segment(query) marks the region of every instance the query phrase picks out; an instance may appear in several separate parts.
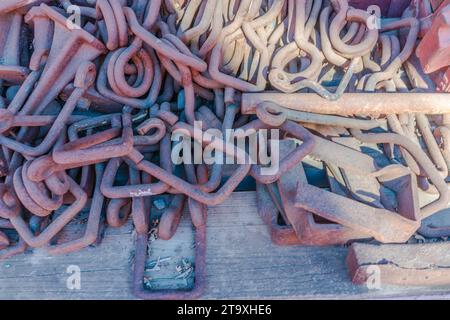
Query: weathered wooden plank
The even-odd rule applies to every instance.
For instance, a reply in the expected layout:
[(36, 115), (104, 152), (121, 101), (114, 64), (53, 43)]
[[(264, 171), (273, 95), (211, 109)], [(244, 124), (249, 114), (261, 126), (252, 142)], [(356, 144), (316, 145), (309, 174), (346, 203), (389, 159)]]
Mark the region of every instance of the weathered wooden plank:
[[(389, 286), (384, 287), (380, 290), (370, 290), (363, 286), (357, 286), (351, 283), (345, 263), (347, 247), (277, 247), (271, 243), (265, 226), (258, 216), (256, 208), (256, 197), (254, 192), (239, 192), (234, 194), (226, 202), (218, 206), (209, 208), (207, 246), (207, 283), (204, 297), (209, 299), (248, 298), (380, 298), (396, 296), (424, 295), (428, 296), (450, 292), (450, 288), (408, 288)], [(134, 245), (132, 227), (130, 223), (119, 229), (107, 229), (102, 243), (97, 247), (62, 256), (48, 256), (42, 249), (33, 251), (0, 263), (0, 299), (133, 299), (130, 288)], [(171, 256), (174, 263), (161, 264), (160, 270), (150, 273), (156, 284), (162, 278), (177, 274), (173, 269), (182, 257), (192, 260), (190, 242), (192, 238), (192, 228), (187, 214), (185, 214), (175, 238), (169, 241), (157, 240), (151, 243), (149, 262), (156, 259)], [(66, 271), (69, 265), (78, 265), (81, 271), (81, 290), (69, 290), (66, 286), (66, 281), (69, 275)]]
[(446, 286), (450, 285), (450, 246), (449, 242), (441, 242), (437, 243), (417, 244), (399, 244), (377, 245), (360, 243), (356, 243), (351, 246), (347, 259), (347, 263), (354, 283), (366, 283), (371, 278), (379, 283), (384, 283), (404, 285), (434, 285)]

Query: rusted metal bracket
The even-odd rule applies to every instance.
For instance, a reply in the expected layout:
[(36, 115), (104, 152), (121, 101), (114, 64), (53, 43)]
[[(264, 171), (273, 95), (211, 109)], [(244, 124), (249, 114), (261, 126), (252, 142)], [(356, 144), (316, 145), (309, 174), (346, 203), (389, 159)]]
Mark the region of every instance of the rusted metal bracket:
[[(301, 208), (296, 207), (295, 202), (297, 190), (297, 185), (301, 183), (307, 183), (306, 176), (302, 164), (300, 163), (288, 172), (290, 173), (282, 176), (278, 182), (279, 191), (285, 213), (302, 244), (313, 245), (326, 245), (346, 243), (350, 240), (365, 238), (371, 237), (362, 231), (337, 224), (329, 223), (320, 224), (315, 222), (313, 214)], [(282, 141), (280, 144), (280, 152), (283, 154), (295, 148), (295, 141)]]
[(382, 242), (402, 243), (408, 240), (420, 226), (420, 222), (407, 219), (396, 213), (383, 209), (374, 208), (347, 198), (321, 189), (307, 184), (299, 184), (296, 200), (296, 207), (305, 209), (326, 219), (360, 231), (364, 232)]
[(90, 207), (85, 232), (82, 237), (65, 243), (60, 243), (46, 247), (46, 250), (51, 254), (65, 254), (79, 250), (95, 243), (98, 239), (101, 226), (103, 207), (105, 198), (100, 189), (100, 184), (103, 177), (104, 169), (104, 164), (95, 164), (95, 174), (96, 178), (95, 188)]
[[(79, 67), (75, 76), (75, 84), (76, 88), (71, 95), (52, 124), (52, 125), (46, 136), (38, 146), (33, 147), (8, 138), (0, 135), (0, 143), (12, 150), (19, 152), (23, 155), (37, 157), (47, 152), (51, 149), (68, 122), (72, 113), (76, 106), (77, 102), (94, 82), (96, 76), (95, 65), (89, 62), (84, 62)], [(19, 115), (14, 118), (16, 123), (20, 119), (26, 120), (25, 119), (29, 118), (38, 120), (42, 118), (41, 116), (29, 116)], [(10, 127), (14, 125), (14, 122), (11, 114)], [(22, 124), (27, 124), (22, 122)]]
[(21, 58), (21, 52), (28, 43), (23, 43), (22, 35), (23, 21), (23, 15), (16, 12), (14, 14), (2, 15), (0, 13), (0, 28), (1, 32), (0, 41), (0, 79), (4, 80), (13, 84), (18, 84), (23, 83), (30, 71), (27, 67), (21, 66), (20, 56)]
[[(92, 35), (83, 29), (69, 29), (64, 16), (45, 4), (42, 4), (38, 7), (32, 7), (25, 17), (25, 22), (35, 24), (35, 41), (42, 41), (42, 43), (35, 43), (34, 45), (41, 49), (34, 52), (31, 60), (35, 68), (39, 68), (45, 60), (46, 62), (40, 79), (35, 88), (20, 111), (21, 114), (39, 114), (74, 78), (79, 66), (85, 62), (89, 62), (93, 60), (105, 51), (104, 45)], [(49, 34), (53, 34), (53, 40), (49, 41)], [(43, 22), (45, 27), (41, 28), (40, 22)]]
[(22, 213), (9, 219), (19, 234), (30, 247), (41, 247), (47, 245), (64, 227), (67, 224), (83, 209), (87, 201), (87, 196), (83, 190), (79, 187), (75, 181), (68, 177), (69, 183), (69, 190), (75, 198), (75, 201), (68, 207), (64, 211), (60, 216), (49, 224), (39, 235), (35, 236), (29, 228), (24, 218)]
[(228, 155), (236, 158), (238, 163), (242, 163), (227, 181), (220, 189), (213, 193), (206, 192), (197, 186), (190, 183), (174, 175), (145, 159), (137, 162), (132, 159), (126, 161), (131, 165), (142, 171), (146, 172), (152, 176), (201, 203), (208, 205), (216, 205), (224, 201), (239, 184), (249, 172), (251, 165), (248, 160), (248, 155), (244, 150), (237, 148), (234, 144), (218, 139), (205, 130), (200, 136), (194, 135), (194, 127), (184, 123), (178, 122), (173, 128), (173, 130), (178, 130), (188, 137), (190, 137), (202, 144)]
[(445, 67), (450, 66), (450, 4), (441, 9), (437, 15), (433, 17), (433, 22), (429, 31), (427, 32), (417, 48), (416, 53), (421, 63), (423, 68), (426, 73), (431, 73)]

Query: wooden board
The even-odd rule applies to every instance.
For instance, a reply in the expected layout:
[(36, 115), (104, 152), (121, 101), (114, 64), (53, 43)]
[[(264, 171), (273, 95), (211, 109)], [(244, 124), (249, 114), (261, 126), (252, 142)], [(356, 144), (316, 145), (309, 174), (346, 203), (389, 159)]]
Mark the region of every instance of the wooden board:
[[(422, 288), (384, 287), (380, 290), (370, 290), (363, 286), (353, 285), (350, 281), (345, 263), (347, 247), (278, 247), (271, 243), (265, 226), (257, 214), (255, 192), (236, 192), (222, 205), (209, 208), (207, 235), (207, 283), (204, 298), (208, 299), (275, 298), (292, 299), (301, 298), (341, 298), (354, 299), (358, 298), (417, 297), (426, 297), (438, 295), (445, 298), (445, 292), (450, 292), (450, 287)], [(102, 244), (95, 248), (87, 248), (79, 252), (61, 256), (50, 256), (40, 249), (0, 262), (0, 299), (133, 299), (130, 288), (134, 246), (133, 226), (129, 223), (124, 227), (117, 229), (107, 228)], [(185, 214), (175, 238), (169, 241), (156, 240), (150, 244), (152, 254), (147, 265), (153, 266), (152, 260), (162, 257), (159, 269), (151, 272), (152, 281), (159, 282), (163, 277), (165, 284), (170, 283), (172, 277), (177, 275), (175, 267), (184, 258), (193, 261), (191, 244), (192, 238), (192, 228), (187, 214)], [(71, 265), (79, 266), (81, 273), (81, 290), (69, 290), (65, 284), (69, 275), (66, 269)]]

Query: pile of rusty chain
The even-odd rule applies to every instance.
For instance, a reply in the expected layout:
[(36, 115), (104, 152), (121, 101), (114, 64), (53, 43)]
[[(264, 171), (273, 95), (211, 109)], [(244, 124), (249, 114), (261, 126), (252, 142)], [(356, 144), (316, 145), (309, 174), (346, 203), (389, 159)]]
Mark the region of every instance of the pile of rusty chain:
[[(142, 298), (198, 297), (204, 288), (207, 206), (221, 204), (249, 174), (256, 180), (259, 212), (277, 244), (329, 245), (370, 238), (383, 243), (404, 243), (417, 231), (429, 237), (450, 235), (450, 228), (430, 226), (425, 219), (447, 207), (450, 197), (446, 181), (450, 171), (450, 109), (450, 105), (441, 73), (449, 67), (429, 49), (415, 50), (425, 31), (446, 26), (450, 4), (415, 0), (395, 15), (385, 19), (387, 7), (353, 5), (347, 0), (63, 0), (2, 0), (0, 4), (0, 231), (0, 260), (25, 251), (29, 247), (46, 249), (49, 253), (60, 254), (79, 250), (97, 242), (104, 224), (116, 228), (124, 225), (131, 216), (137, 233), (133, 281), (135, 294)], [(195, 285), (192, 291), (155, 292), (146, 290), (143, 282), (150, 224), (151, 196), (170, 194), (170, 205), (163, 210), (158, 227), (158, 238), (169, 240), (174, 234), (186, 205), (196, 231)], [(262, 161), (248, 162), (251, 137), (265, 129), (281, 131), (279, 170), (265, 175)], [(216, 163), (174, 163), (171, 152), (181, 144), (173, 141), (174, 133), (195, 141), (191, 150), (183, 149), (183, 157), (197, 147), (216, 150)], [(83, 237), (65, 243), (58, 239), (62, 231), (86, 207), (90, 208)], [(325, 172), (325, 185), (310, 184), (307, 172)], [(225, 178), (223, 159), (227, 157), (238, 163), (229, 177)], [(234, 139), (217, 138), (210, 129), (223, 133), (235, 128)], [(433, 200), (419, 204), (419, 193), (430, 194)], [(247, 147), (240, 148), (234, 140), (248, 138)], [(450, 45), (437, 51), (448, 58)], [(203, 123), (197, 136), (195, 123)], [(18, 241), (12, 241), (11, 233), (18, 235)]]

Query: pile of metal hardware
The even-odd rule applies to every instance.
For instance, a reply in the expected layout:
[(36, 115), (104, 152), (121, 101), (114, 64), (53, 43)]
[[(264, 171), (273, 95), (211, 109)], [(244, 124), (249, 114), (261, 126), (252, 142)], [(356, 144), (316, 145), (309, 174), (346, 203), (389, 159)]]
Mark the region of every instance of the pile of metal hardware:
[[(450, 228), (429, 222), (432, 215), (448, 207), (450, 196), (448, 187), (450, 162), (450, 1), (426, 0), (163, 0), (0, 0), (0, 260), (33, 248), (43, 248), (51, 254), (62, 254), (82, 249), (99, 241), (103, 228), (121, 228), (131, 218), (137, 235), (133, 273), (133, 293), (143, 299), (195, 298), (201, 296), (205, 283), (207, 206), (221, 204), (250, 175), (256, 182), (258, 209), (275, 243), (282, 245), (336, 245), (364, 239), (385, 243), (405, 243), (417, 233), (427, 237), (450, 236)], [(159, 239), (171, 240), (186, 206), (195, 229), (195, 284), (191, 291), (153, 291), (146, 288), (143, 281), (149, 234), (152, 197), (166, 194), (171, 203), (164, 209), (157, 226)], [(269, 150), (280, 155), (278, 170), (267, 174), (268, 164), (260, 153), (254, 162), (249, 161), (253, 137), (275, 131), (280, 133), (279, 150)], [(215, 162), (174, 163), (173, 149), (184, 147), (174, 136), (193, 141), (182, 155), (213, 150)], [(81, 238), (65, 242), (59, 235), (86, 207), (89, 213)], [(237, 144), (238, 138), (245, 141), (244, 147)], [(270, 135), (267, 145), (277, 139)], [(235, 135), (225, 137), (232, 128)], [(225, 157), (237, 164), (228, 165)]]

